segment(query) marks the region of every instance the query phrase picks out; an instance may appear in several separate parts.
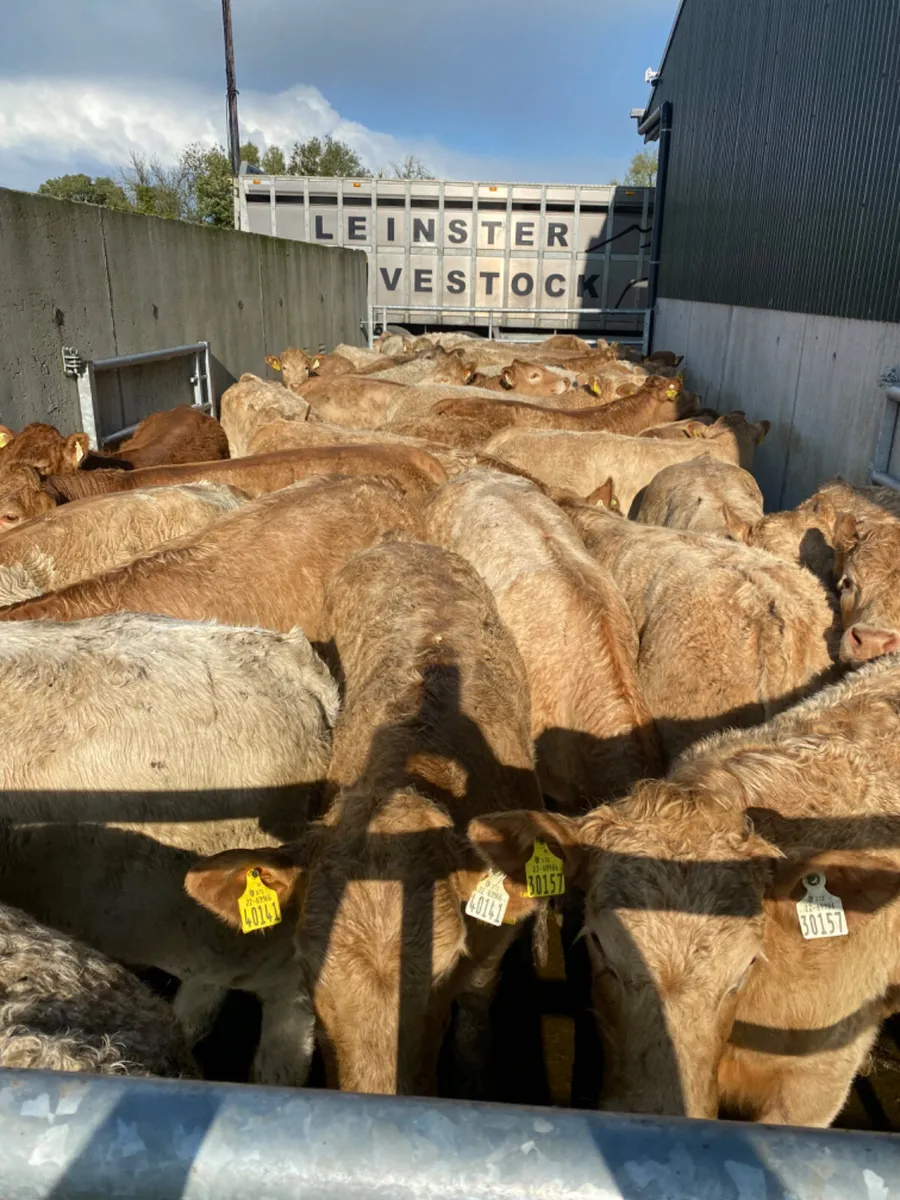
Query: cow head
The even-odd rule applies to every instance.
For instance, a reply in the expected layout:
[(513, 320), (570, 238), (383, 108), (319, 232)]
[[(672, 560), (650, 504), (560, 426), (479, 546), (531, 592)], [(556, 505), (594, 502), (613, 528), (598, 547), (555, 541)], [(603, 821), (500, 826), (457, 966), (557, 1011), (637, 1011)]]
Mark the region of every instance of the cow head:
[(65, 438), (54, 426), (42, 423), (34, 423), (27, 426), (17, 435), (3, 426), (0, 454), (0, 473), (15, 464), (33, 467), (40, 474), (45, 476), (64, 474), (78, 469), (89, 451), (89, 436), (84, 432), (74, 433)]
[[(465, 916), (462, 909), (487, 870), (443, 810), (410, 788), (392, 792), (352, 843), (330, 818), (311, 827), (304, 840), (277, 849), (233, 850), (201, 860), (188, 872), (184, 886), (192, 897), (230, 925), (240, 929), (238, 902), (252, 870), (278, 895), (284, 919), (293, 923), (296, 947), (314, 1003), (329, 1083), (344, 1090), (378, 1093), (434, 1094), (436, 1087), (437, 1056), (455, 992), (478, 956), (478, 941), (495, 938), (499, 931)], [(534, 911), (537, 905), (509, 884), (506, 919), (511, 925)], [(347, 807), (371, 801), (352, 788), (336, 803)]]
[(524, 396), (543, 397), (563, 396), (570, 390), (571, 382), (568, 378), (538, 364), (516, 360), (501, 371), (500, 378), (501, 387)]
[(662, 781), (643, 784), (620, 807), (602, 806), (581, 819), (542, 813), (505, 813), (474, 820), (468, 835), (489, 862), (519, 884), (536, 838), (541, 838), (564, 861), (567, 878), (585, 894), (585, 931), (592, 967), (594, 1008), (607, 1053), (600, 1107), (618, 1111), (714, 1118), (717, 1114), (717, 1071), (734, 1022), (739, 996), (762, 949), (764, 894), (773, 847), (752, 833), (744, 816)]
[(56, 506), (56, 502), (44, 488), (41, 477), (33, 467), (15, 464), (0, 471), (0, 530), (11, 528), (42, 514), (53, 510)]
[(835, 568), (844, 634), (841, 642), (840, 657), (845, 662), (865, 662), (900, 649), (900, 522), (887, 518), (858, 521), (852, 514), (842, 513), (836, 518), (833, 537)]
[(304, 350), (297, 348), (287, 348), (280, 356), (266, 355), (266, 362), (272, 369), (281, 373), (284, 385), (294, 391), (307, 381), (312, 373), (316, 371), (320, 362), (318, 357), (308, 354)]

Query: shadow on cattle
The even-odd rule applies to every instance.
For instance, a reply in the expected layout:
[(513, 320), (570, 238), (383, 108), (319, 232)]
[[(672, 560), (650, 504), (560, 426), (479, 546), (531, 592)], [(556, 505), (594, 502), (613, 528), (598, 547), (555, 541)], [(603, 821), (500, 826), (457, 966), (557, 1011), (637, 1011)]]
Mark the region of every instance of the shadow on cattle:
[[(145, 860), (149, 843), (164, 875), (183, 878), (194, 858), (190, 852), (162, 845), (141, 834), (104, 823), (153, 822), (156, 810), (162, 823), (171, 820), (173, 798), (182, 822), (208, 820), (223, 807), (223, 792), (44, 793), (6, 791), (0, 795), (0, 819), (15, 846), (27, 845), (27, 859), (35, 863), (33, 895), (8, 894), (0, 866), (0, 899), (24, 907), (41, 920), (40, 864), (65, 862), (79, 842), (78, 827), (89, 824), (95, 862), (131, 863)], [(423, 995), (432, 978), (433, 908), (421, 894), (422, 865), (464, 859), (470, 866), (479, 862), (464, 836), (470, 814), (465, 798), (447, 798), (455, 813), (456, 827), (401, 834), (364, 833), (353, 847), (352, 862), (343, 862), (337, 888), (319, 888), (316, 911), (326, 935), (317, 939), (308, 965), (313, 985), (322, 969), (332, 928), (347, 884), (361, 880), (401, 883), (405, 886), (400, 934), (399, 1046), (408, 1031), (419, 1037)], [(409, 747), (426, 754), (437, 731), (442, 747), (452, 741), (460, 764), (470, 778), (492, 754), (478, 727), (458, 708), (448, 717), (446, 703), (434, 709), (435, 680), (423, 680), (420, 709), (412, 720), (376, 729), (360, 779), (374, 787), (425, 787)], [(504, 1077), (504, 1063), (495, 1064), (492, 1081), (477, 1091), (484, 1098), (535, 1102), (547, 1092), (541, 1062), (522, 1047), (539, 1044), (540, 1014), (521, 990), (535, 986), (524, 937), (509, 950), (510, 968), (517, 985), (507, 1002), (522, 1005), (516, 1034), (525, 1033), (521, 1046), (507, 1036), (505, 1055), (518, 1054), (517, 1069)], [(569, 997), (555, 996), (558, 1007), (576, 1016), (579, 1061), (573, 1089), (574, 1104), (589, 1106), (597, 1096), (602, 1053), (589, 1018), (590, 970), (579, 935), (581, 920), (577, 895), (564, 903), (564, 935), (569, 971)], [(821, 843), (824, 826), (839, 826), (843, 848), (865, 850), (900, 846), (900, 821), (887, 822), (862, 817), (831, 820), (782, 818), (771, 812), (749, 813), (765, 819), (769, 841)], [(679, 909), (706, 915), (752, 918), (760, 911), (758, 895), (748, 876), (747, 887), (733, 890), (722, 909), (709, 907), (720, 862), (678, 862), (677, 867), (689, 880), (688, 894), (700, 898), (696, 907)], [(225, 794), (227, 813), (248, 818), (267, 811), (266, 799), (283, 804), (285, 789), (235, 789)], [(278, 931), (247, 935), (235, 933), (198, 907), (195, 919), (204, 921), (211, 942), (237, 938), (254, 939), (258, 954), (290, 933), (290, 917)], [(793, 1030), (793, 1035), (807, 1038), (807, 1053), (847, 1044), (854, 1036), (854, 1013), (827, 1030)], [(736, 1024), (733, 1037), (737, 1044), (778, 1054), (783, 1030)], [(452, 1095), (470, 1095), (469, 1084), (454, 1077), (459, 1064), (443, 1054), (440, 1089)], [(314, 788), (290, 789), (305, 821), (322, 811)], [(70, 886), (97, 878), (88, 856), (71, 863)], [(528, 772), (498, 765), (511, 791), (521, 786), (525, 795)], [(442, 696), (460, 692), (451, 667), (440, 668)], [(619, 864), (639, 870), (653, 859), (619, 855)], [(147, 918), (146, 912), (121, 912), (122, 926)], [(666, 1039), (665, 1020), (661, 1004), (649, 1018), (659, 1023)], [(675, 1089), (678, 1085), (675, 1051), (669, 1056)], [(15, 829), (17, 813), (28, 812), (28, 824)], [(539, 945), (539, 922), (528, 923), (533, 940)], [(534, 1086), (517, 1095), (518, 1085), (531, 1077)], [(450, 1027), (465, 1015), (457, 1004)], [(448, 876), (434, 875), (435, 886)], [(252, 1019), (245, 1033), (256, 1031)]]

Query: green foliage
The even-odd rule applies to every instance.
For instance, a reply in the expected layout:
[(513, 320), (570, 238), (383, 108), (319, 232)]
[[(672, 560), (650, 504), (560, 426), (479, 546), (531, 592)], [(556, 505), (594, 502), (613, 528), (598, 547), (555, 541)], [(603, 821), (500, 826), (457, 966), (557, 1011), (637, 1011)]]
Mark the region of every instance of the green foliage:
[(363, 177), (371, 174), (363, 165), (357, 153), (348, 145), (328, 135), (323, 141), (317, 137), (311, 137), (302, 142), (295, 142), (291, 149), (287, 167), (287, 174), (302, 176), (337, 177)]
[(103, 176), (92, 179), (87, 174), (70, 174), (50, 179), (41, 184), (38, 189), (39, 194), (77, 202), (90, 203), (124, 211), (131, 207), (125, 192), (112, 178)]
[(637, 153), (632, 160), (624, 181), (626, 185), (649, 187), (655, 186), (658, 161), (658, 155), (656, 151), (652, 152), (643, 151)]
[(264, 173), (270, 175), (283, 175), (287, 174), (287, 166), (284, 151), (278, 146), (268, 147), (260, 164)]
[[(221, 145), (209, 147), (197, 142), (186, 146), (175, 164), (169, 166), (134, 151), (126, 165), (119, 167), (120, 183), (104, 176), (93, 180), (88, 175), (71, 175), (45, 181), (38, 190), (43, 194), (98, 204), (119, 209), (224, 228), (233, 228), (233, 185), (229, 155)], [(347, 144), (328, 135), (294, 143), (288, 157), (279, 146), (270, 146), (263, 155), (255, 144), (249, 141), (240, 146), (241, 159), (269, 174), (358, 177), (370, 175), (356, 152)], [(412, 154), (404, 160), (380, 171), (378, 176), (402, 179), (432, 179), (428, 167)]]

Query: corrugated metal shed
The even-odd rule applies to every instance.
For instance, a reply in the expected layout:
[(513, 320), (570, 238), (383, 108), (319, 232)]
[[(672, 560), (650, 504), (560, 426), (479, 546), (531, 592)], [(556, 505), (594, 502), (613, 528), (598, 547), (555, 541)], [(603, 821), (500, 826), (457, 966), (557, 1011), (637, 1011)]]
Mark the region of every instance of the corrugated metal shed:
[(667, 100), (673, 104), (673, 126), (659, 292), (664, 297), (882, 321), (900, 321), (900, 2), (890, 0), (683, 0), (648, 112)]

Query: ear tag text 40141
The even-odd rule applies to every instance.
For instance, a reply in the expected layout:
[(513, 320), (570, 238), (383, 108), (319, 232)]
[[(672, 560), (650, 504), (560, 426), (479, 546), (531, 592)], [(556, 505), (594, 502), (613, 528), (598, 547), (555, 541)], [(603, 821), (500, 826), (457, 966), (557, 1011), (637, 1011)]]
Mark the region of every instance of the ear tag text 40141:
[(242, 931), (248, 933), (278, 925), (282, 920), (278, 895), (262, 881), (259, 869), (253, 868), (247, 872), (245, 891), (238, 900), (238, 905)]
[(533, 853), (525, 865), (526, 888), (525, 895), (530, 898), (545, 898), (565, 894), (565, 882), (564, 865), (562, 859), (555, 855), (543, 841), (535, 839)]
[(807, 940), (845, 936), (849, 934), (843, 904), (840, 898), (827, 891), (825, 875), (817, 873), (805, 875), (802, 882), (806, 890), (804, 898), (797, 902), (797, 913), (803, 938)]
[(509, 900), (509, 896), (504, 885), (505, 875), (499, 871), (492, 871), (480, 881), (471, 894), (465, 909), (466, 914), (485, 923), (499, 927), (503, 922)]

